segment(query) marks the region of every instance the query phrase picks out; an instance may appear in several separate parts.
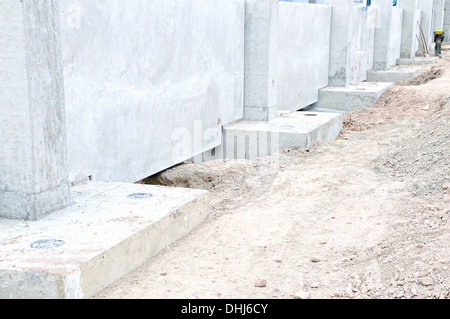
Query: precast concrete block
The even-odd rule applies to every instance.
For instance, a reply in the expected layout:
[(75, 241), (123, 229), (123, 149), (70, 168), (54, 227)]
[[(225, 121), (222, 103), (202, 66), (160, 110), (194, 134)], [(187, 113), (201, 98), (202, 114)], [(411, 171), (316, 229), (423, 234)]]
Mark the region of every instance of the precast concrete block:
[(352, 34), (358, 30), (354, 30), (355, 16), (355, 10), (353, 10), (353, 0), (328, 0), (325, 3), (331, 6), (331, 31), (329, 69), (329, 78), (328, 85), (333, 86), (339, 86), (344, 87), (350, 84), (351, 76), (351, 62), (352, 42), (355, 38)]
[(373, 70), (386, 70), (396, 63), (396, 59), (400, 57), (401, 44), (402, 28), (403, 13), (402, 9), (392, 6), (392, 1), (388, 0), (375, 0), (371, 3), (378, 11), (379, 16), (376, 23), (375, 34), (374, 60), (373, 65)]
[(445, 0), (444, 9), (443, 28), (443, 29), (447, 36), (445, 38), (444, 42), (447, 42), (447, 44), (450, 40), (450, 0)]
[(0, 1), (0, 107), (2, 111), (0, 117), (0, 217), (15, 219), (36, 220), (68, 205), (70, 200), (68, 175), (66, 121), (60, 31), (59, 2), (55, 0), (43, 1), (32, 0), (28, 1)]
[(434, 0), (433, 3), (433, 13), (434, 19), (432, 31), (434, 34), (434, 31), (439, 30), (443, 30), (444, 24), (445, 4), (445, 0)]
[(277, 118), (267, 122), (241, 121), (224, 126), (224, 143), (225, 147), (224, 154), (224, 159), (251, 159), (268, 156), (276, 154), (282, 149), (290, 147), (309, 148), (315, 142), (335, 140), (342, 129), (342, 119), (340, 113), (313, 112), (305, 111), (279, 113)]
[(391, 82), (396, 83), (410, 78), (419, 74), (423, 70), (419, 67), (411, 68), (406, 67), (404, 68), (398, 66), (390, 68), (389, 70), (369, 70), (368, 75), (367, 82)]
[(339, 110), (348, 112), (351, 111), (355, 111), (374, 104), (386, 89), (394, 85), (394, 83), (388, 82), (361, 82), (356, 85), (352, 85), (345, 87), (329, 87), (319, 90), (319, 101), (315, 104), (315, 108), (319, 108)]
[[(244, 118), (247, 120), (260, 121), (260, 120), (267, 121), (276, 116), (277, 106), (277, 74), (278, 52), (279, 4), (278, 0), (245, 0), (245, 49), (244, 98)], [(260, 107), (261, 111), (257, 110)]]
[(416, 36), (420, 36), (418, 32), (418, 22), (421, 23), (421, 11), (418, 6), (419, 6), (419, 0), (399, 0), (397, 6), (403, 10), (402, 34), (401, 43), (401, 58), (410, 58), (414, 57), (419, 45)]
[(278, 45), (278, 98), (277, 107), (279, 111), (295, 111), (316, 102), (318, 98), (318, 90), (328, 85), (328, 73), (330, 54), (331, 10), (331, 6), (317, 4), (313, 5), (300, 3), (280, 2), (280, 9)]
[(132, 183), (164, 170), (220, 145), (222, 138), (220, 133), (223, 125), (243, 118), (244, 80), (244, 48), (245, 8), (243, 0), (172, 0), (168, 1), (154, 0), (101, 1), (83, 0), (59, 0), (61, 21), (68, 142), (68, 158), (69, 178), (71, 182), (90, 178), (94, 180)]
[(79, 299), (88, 298), (140, 266), (150, 258), (187, 234), (205, 220), (210, 212), (209, 195), (208, 191), (135, 184), (96, 182), (89, 182), (72, 188), (72, 206), (33, 222), (0, 219), (0, 299)]
[(397, 65), (402, 66), (407, 65), (411, 65), (430, 64), (434, 64), (438, 61), (438, 57), (432, 56), (428, 56), (430, 57), (426, 57), (406, 58), (401, 58), (397, 59)]
[(424, 39), (427, 46), (428, 50), (432, 50), (432, 45), (434, 41), (433, 30), (435, 16), (434, 13), (434, 2), (437, 0), (420, 0), (418, 3), (418, 7), (421, 11), (420, 26), (423, 32)]

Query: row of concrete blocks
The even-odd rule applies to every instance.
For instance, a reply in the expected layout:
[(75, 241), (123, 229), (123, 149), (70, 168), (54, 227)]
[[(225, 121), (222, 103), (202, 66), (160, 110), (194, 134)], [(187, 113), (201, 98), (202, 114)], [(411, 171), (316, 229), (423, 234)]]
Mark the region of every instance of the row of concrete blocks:
[[(210, 212), (209, 195), (208, 191), (134, 184), (90, 182), (72, 188), (72, 206), (37, 221), (3, 220), (0, 224), (0, 299), (36, 298), (40, 299), (73, 298), (88, 298), (143, 264), (147, 260), (174, 242), (185, 236), (207, 218)], [(333, 109), (342, 109), (335, 112), (330, 110), (323, 112), (305, 111), (282, 113), (274, 120), (267, 122), (252, 122), (242, 121), (224, 127), (224, 146), (215, 150), (216, 154), (207, 158), (254, 158), (273, 154), (286, 147), (308, 148), (316, 141), (327, 141), (336, 139), (342, 128), (342, 113), (365, 106), (375, 101), (387, 87), (392, 86), (394, 82), (380, 83), (361, 83), (357, 86), (366, 90), (348, 88), (337, 91), (333, 88), (326, 88), (322, 90), (320, 103), (324, 103), (324, 94), (334, 95)], [(393, 79), (402, 80), (415, 74), (417, 70), (406, 69), (389, 72), (372, 74), (377, 80)], [(347, 105), (348, 110), (344, 110), (338, 105)]]
[(333, 87), (329, 86), (319, 90), (319, 97), (318, 102), (297, 112), (279, 113), (277, 117), (267, 122), (247, 121), (242, 121), (224, 126), (223, 133), (223, 144), (213, 150), (213, 154), (208, 152), (193, 160), (198, 161), (204, 161), (222, 159), (253, 159), (258, 157), (272, 155), (281, 149), (295, 146), (304, 149), (310, 148), (314, 142), (329, 141), (336, 139), (342, 130), (342, 114), (346, 112), (355, 111), (374, 104), (386, 90), (399, 82), (410, 78), (420, 73), (422, 69), (419, 65), (433, 63), (437, 60), (433, 58), (416, 59), (398, 59), (396, 66), (384, 71), (369, 70), (366, 81), (344, 87)]

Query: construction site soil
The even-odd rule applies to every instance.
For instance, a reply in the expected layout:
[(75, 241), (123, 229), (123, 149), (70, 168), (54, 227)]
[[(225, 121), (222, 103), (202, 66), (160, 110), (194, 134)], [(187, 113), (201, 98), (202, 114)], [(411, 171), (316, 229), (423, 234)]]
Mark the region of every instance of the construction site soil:
[(253, 160), (232, 160), (182, 164), (141, 182), (169, 186), (208, 189), (211, 193), (211, 214), (209, 219), (184, 238), (170, 246), (139, 268), (97, 294), (93, 299), (153, 299), (157, 298), (172, 299), (260, 299), (326, 299), (395, 298), (418, 299), (433, 298), (450, 299), (450, 57), (444, 55), (436, 64), (425, 66), (421, 74), (388, 89), (374, 105), (358, 111), (344, 114), (344, 129), (336, 141), (316, 143), (310, 149), (288, 148), (277, 155)]

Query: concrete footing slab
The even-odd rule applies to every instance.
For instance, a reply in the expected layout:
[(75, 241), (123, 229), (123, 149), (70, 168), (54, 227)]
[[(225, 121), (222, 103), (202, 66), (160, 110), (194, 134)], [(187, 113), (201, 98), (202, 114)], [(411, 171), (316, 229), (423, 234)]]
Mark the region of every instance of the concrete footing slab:
[(92, 182), (72, 188), (72, 206), (37, 221), (25, 221), (0, 219), (0, 299), (77, 299), (88, 298), (128, 273), (171, 244), (187, 234), (205, 219), (210, 211), (208, 192), (201, 190), (174, 188), (136, 184)]
[(392, 82), (360, 82), (360, 83), (344, 87), (326, 87), (319, 90), (319, 101), (312, 106), (317, 109), (328, 109), (341, 110), (346, 112), (358, 110), (375, 103), (384, 92), (388, 88), (396, 84)]
[(433, 64), (438, 62), (439, 57), (431, 56), (427, 57), (423, 57), (409, 58), (401, 58), (397, 59), (397, 65), (408, 65), (427, 64)]
[(387, 70), (369, 70), (367, 77), (367, 82), (390, 82), (397, 83), (408, 79), (419, 74), (423, 69), (420, 67), (396, 66)]
[(300, 111), (296, 112), (279, 113), (277, 118), (267, 122), (242, 121), (224, 126), (224, 134), (223, 153), (225, 159), (251, 159), (271, 155), (277, 153), (282, 149), (292, 147), (309, 148), (315, 141), (327, 141), (336, 139), (339, 135), (342, 128), (342, 118), (341, 113), (325, 113), (317, 112)]
[[(422, 53), (416, 53), (416, 57), (436, 57), (434, 49), (432, 50), (430, 50), (428, 55), (426, 55)], [(448, 53), (446, 52), (441, 52), (440, 56), (444, 55), (448, 55)]]

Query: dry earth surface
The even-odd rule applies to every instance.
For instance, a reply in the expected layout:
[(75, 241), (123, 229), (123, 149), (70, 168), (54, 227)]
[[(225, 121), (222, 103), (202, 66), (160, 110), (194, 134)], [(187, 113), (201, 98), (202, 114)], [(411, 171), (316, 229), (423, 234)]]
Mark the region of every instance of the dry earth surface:
[(344, 128), (338, 140), (314, 145), (311, 149), (287, 149), (276, 155), (251, 161), (219, 161), (204, 163), (185, 163), (144, 181), (170, 186), (208, 189), (211, 193), (211, 217), (187, 236), (169, 247), (136, 270), (97, 294), (93, 299), (197, 299), (219, 299), (264, 298), (268, 299), (395, 298), (419, 299), (430, 298), (450, 299), (450, 58), (445, 55), (436, 64), (426, 66), (422, 74), (388, 89), (374, 106), (344, 115)]

